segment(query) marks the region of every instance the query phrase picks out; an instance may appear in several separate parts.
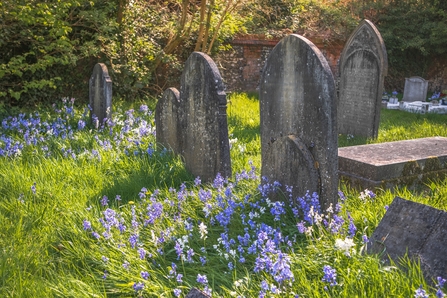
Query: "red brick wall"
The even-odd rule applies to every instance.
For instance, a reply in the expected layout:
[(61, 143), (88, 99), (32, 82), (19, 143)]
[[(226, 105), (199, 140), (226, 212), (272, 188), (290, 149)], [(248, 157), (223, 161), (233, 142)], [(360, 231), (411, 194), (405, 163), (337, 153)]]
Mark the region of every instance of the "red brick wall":
[[(279, 41), (279, 39), (266, 39), (261, 35), (246, 35), (248, 36), (238, 37), (231, 42), (232, 49), (227, 51), (221, 52), (217, 57), (213, 57), (219, 68), (220, 72), (227, 87), (227, 91), (234, 92), (250, 92), (257, 91), (263, 67), (266, 59), (273, 48)], [(338, 74), (337, 67), (338, 60), (345, 42), (338, 42), (326, 43), (322, 40), (317, 38), (309, 39), (320, 49), (327, 60), (335, 77)]]
[[(217, 64), (227, 87), (227, 91), (234, 92), (244, 92), (257, 91), (259, 84), (261, 73), (264, 63), (270, 52), (280, 39), (267, 39), (262, 35), (249, 35), (235, 38), (230, 44), (233, 49), (222, 52), (216, 57), (212, 58)], [(316, 37), (310, 37), (309, 39), (318, 47), (325, 57), (337, 82), (338, 70), (338, 60), (344, 46), (345, 41), (327, 42), (320, 38)], [(437, 87), (447, 91), (447, 58), (442, 59), (438, 59), (429, 69), (427, 77), (423, 78), (429, 81), (428, 92), (433, 92)], [(405, 78), (401, 78), (401, 89), (403, 90)], [(386, 77), (385, 79), (385, 87), (387, 86)], [(392, 88), (388, 86), (388, 89)]]

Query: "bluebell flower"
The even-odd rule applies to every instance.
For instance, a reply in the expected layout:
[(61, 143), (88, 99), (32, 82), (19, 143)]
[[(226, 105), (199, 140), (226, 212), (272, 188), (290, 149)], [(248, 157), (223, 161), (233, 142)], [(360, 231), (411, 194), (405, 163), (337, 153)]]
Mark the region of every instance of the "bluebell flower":
[(176, 288), (176, 289), (173, 290), (174, 292), (175, 297), (179, 297), (181, 294), (181, 290)]
[(132, 287), (133, 287), (134, 291), (138, 292), (144, 289), (144, 284), (140, 282), (135, 282)]
[(330, 286), (334, 286), (337, 285), (336, 276), (337, 278), (336, 270), (331, 267), (332, 266), (326, 265), (325, 265), (323, 269), (324, 275), (322, 281), (330, 283)]
[(282, 202), (276, 201), (271, 208), (270, 212), (271, 212), (272, 215), (274, 215), (274, 219), (275, 221), (279, 221), (282, 214), (285, 214), (284, 203), (285, 202)]
[(368, 239), (367, 235), (363, 235), (362, 238), (363, 243), (366, 243), (364, 244), (368, 243), (369, 239)]
[(147, 251), (146, 253), (146, 250), (143, 248), (139, 248), (138, 250), (139, 258), (143, 260), (145, 259)]
[(199, 259), (203, 267), (205, 265), (207, 261), (206, 258), (207, 257), (200, 256)]
[(90, 230), (91, 228), (91, 222), (87, 220), (84, 220), (83, 223), (83, 229), (86, 230)]
[(122, 264), (123, 268), (124, 268), (128, 270), (130, 267), (130, 263), (127, 261), (126, 261)]
[(92, 232), (92, 236), (97, 239), (100, 239), (100, 236), (97, 232), (93, 231)]
[(426, 292), (422, 287), (422, 285), (420, 285), (420, 286), (415, 292), (415, 296), (413, 297), (418, 298), (428, 298), (429, 296)]
[(32, 189), (33, 194), (36, 194), (36, 183), (35, 181), (31, 187), (31, 191)]
[(80, 130), (84, 129), (85, 125), (86, 125), (85, 120), (84, 122), (81, 118), (78, 122), (78, 130)]
[(146, 280), (149, 278), (150, 274), (146, 271), (141, 271), (140, 274), (141, 277)]
[(176, 279), (178, 283), (182, 283), (183, 282), (182, 277), (183, 279), (183, 274), (179, 274), (181, 273), (177, 274), (177, 275)]
[(207, 276), (205, 275), (198, 274), (197, 277), (197, 282), (198, 282), (205, 285), (206, 284), (208, 283)]
[(138, 240), (138, 238), (139, 238), (137, 234), (132, 234), (129, 238), (129, 242), (132, 248), (135, 248), (137, 244)]

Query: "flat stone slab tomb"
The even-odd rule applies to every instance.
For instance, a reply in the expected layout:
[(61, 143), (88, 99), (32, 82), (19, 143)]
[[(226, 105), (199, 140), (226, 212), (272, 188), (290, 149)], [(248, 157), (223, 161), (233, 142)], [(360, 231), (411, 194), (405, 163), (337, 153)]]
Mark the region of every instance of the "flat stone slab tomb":
[(351, 185), (351, 187), (361, 189), (391, 188), (405, 185), (410, 189), (428, 182), (439, 179), (444, 179), (447, 175), (447, 137), (431, 137), (425, 138), (383, 143), (338, 148), (339, 162), (339, 176), (341, 180)]

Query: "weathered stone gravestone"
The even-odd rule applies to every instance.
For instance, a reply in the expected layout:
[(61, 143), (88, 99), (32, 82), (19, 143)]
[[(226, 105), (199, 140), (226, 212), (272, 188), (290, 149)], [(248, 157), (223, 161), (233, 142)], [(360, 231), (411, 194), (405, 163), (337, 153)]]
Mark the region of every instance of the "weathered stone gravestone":
[(388, 261), (389, 257), (397, 263), (400, 258), (407, 254), (411, 258), (419, 258), (424, 275), (428, 278), (435, 278), (439, 276), (446, 277), (447, 273), (447, 212), (428, 206), (396, 197), (392, 202), (378, 226), (369, 240), (367, 252), (371, 253), (382, 254), (383, 260)]
[(405, 81), (404, 92), (402, 100), (403, 101), (411, 102), (416, 101), (426, 101), (427, 96), (428, 82), (428, 81), (422, 78), (417, 76), (412, 76), (414, 77), (406, 78)]
[(212, 181), (219, 172), (224, 177), (231, 177), (231, 167), (226, 109), (227, 100), (223, 82), (217, 66), (209, 56), (200, 52), (193, 52), (186, 61), (185, 67), (181, 77), (179, 116), (181, 142), (181, 153), (184, 158), (186, 167), (193, 175), (201, 177), (202, 181)]
[(316, 46), (304, 37), (293, 34), (281, 40), (272, 51), (266, 61), (260, 84), (261, 139), (262, 175), (268, 178), (270, 182), (277, 181), (284, 186), (293, 186), (292, 194), (296, 197), (305, 195), (306, 191), (319, 193), (320, 202), (324, 209), (337, 201), (338, 176), (337, 171), (337, 150), (338, 144), (336, 126), (336, 94), (334, 78), (326, 60)]
[(384, 78), (387, 73), (387, 55), (384, 42), (377, 28), (368, 20), (363, 20), (349, 38), (341, 54), (339, 65), (340, 69), (339, 98), (337, 107), (338, 115), (338, 132), (342, 134), (348, 134), (372, 138), (376, 138), (378, 133)]
[(179, 112), (180, 98), (179, 91), (175, 88), (169, 88), (164, 91), (162, 96), (157, 103), (155, 112), (156, 134), (156, 139), (157, 143), (166, 148), (171, 149), (177, 154), (181, 153), (180, 150), (181, 132), (179, 128)]
[(112, 111), (112, 81), (108, 74), (108, 70), (105, 64), (101, 63), (97, 63), (94, 67), (92, 75), (89, 82), (89, 102), (91, 110), (90, 115), (92, 122), (96, 116), (97, 120), (93, 122), (96, 129), (108, 119), (111, 119)]

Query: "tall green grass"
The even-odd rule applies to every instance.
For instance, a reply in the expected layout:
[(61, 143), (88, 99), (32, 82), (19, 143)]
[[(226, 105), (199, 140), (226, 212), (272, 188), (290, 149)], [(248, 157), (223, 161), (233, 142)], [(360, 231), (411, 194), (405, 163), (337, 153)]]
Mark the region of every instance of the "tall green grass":
[[(208, 275), (208, 284), (216, 297), (259, 297), (261, 281), (275, 282), (272, 277), (264, 272), (254, 273), (255, 255), (247, 255), (246, 263), (239, 263), (235, 257), (227, 259), (213, 248), (224, 229), (217, 225), (213, 226), (204, 214), (204, 204), (198, 199), (199, 186), (194, 185), (194, 178), (185, 169), (180, 157), (159, 149), (152, 155), (126, 155), (121, 151), (103, 150), (95, 145), (91, 131), (76, 132), (77, 147), (98, 149), (101, 160), (85, 158), (67, 159), (61, 153), (45, 157), (39, 148), (29, 148), (16, 158), (0, 157), (0, 290), (0, 297), (173, 297), (174, 288), (182, 290), (181, 298), (193, 287), (202, 287), (196, 280), (198, 273)], [(447, 181), (439, 181), (428, 186), (425, 192), (414, 193), (404, 188), (377, 192), (376, 197), (362, 200), (358, 192), (344, 185), (339, 186), (346, 196), (341, 213), (346, 219), (348, 212), (357, 228), (353, 247), (347, 252), (334, 247), (336, 239), (345, 240), (347, 233), (332, 234), (317, 225), (306, 235), (297, 232), (296, 224), (301, 221), (288, 210), (277, 223), (268, 212), (269, 202), (264, 202), (267, 212), (259, 215), (259, 219), (294, 239), (292, 247), (282, 244), (287, 249), (294, 281), (282, 286), (283, 292), (276, 295), (268, 291), (267, 296), (290, 297), (412, 297), (420, 285), (432, 295), (437, 290), (424, 280), (419, 264), (406, 258), (390, 265), (384, 264), (378, 256), (363, 254), (362, 235), (370, 236), (385, 212), (385, 206), (390, 204), (396, 195), (447, 210)], [(249, 171), (251, 163), (260, 175), (259, 103), (257, 97), (234, 93), (229, 99), (228, 116), (233, 172)], [(432, 136), (447, 136), (446, 115), (419, 115), (383, 109), (378, 140), (369, 140), (339, 136), (340, 146), (399, 140)], [(83, 230), (83, 220), (89, 220), (98, 232), (101, 226), (97, 219), (103, 216), (106, 208), (115, 209), (125, 221), (131, 222), (133, 208), (143, 219), (151, 201), (150, 197), (159, 198), (164, 207), (164, 215), (146, 230), (141, 230), (140, 237), (141, 246), (154, 256), (141, 260), (128, 243), (128, 234), (115, 233), (112, 240), (96, 240), (89, 231)], [(197, 254), (207, 255), (207, 264), (203, 266), (197, 258), (193, 264), (177, 260), (174, 247), (175, 241), (169, 237), (163, 245), (154, 244), (154, 237), (169, 228), (173, 237), (191, 233), (189, 245)], [(255, 203), (260, 197), (257, 180), (249, 180), (235, 183), (234, 177), (229, 181), (234, 183), (232, 198), (240, 204), (247, 202)], [(329, 265), (337, 270), (337, 285), (331, 286), (322, 280), (324, 265)], [(247, 226), (236, 216), (229, 225), (229, 235), (235, 237)], [(183, 182), (189, 193), (187, 199), (181, 203), (181, 220), (175, 219), (180, 203), (177, 197)], [(173, 261), (184, 276), (181, 284), (169, 277)], [(208, 227), (207, 239), (201, 239), (197, 226), (203, 221)], [(199, 187), (213, 192), (213, 203), (219, 192), (208, 183)], [(185, 229), (184, 220), (189, 220), (196, 227), (190, 233)], [(145, 284), (144, 291), (135, 291), (133, 287), (137, 281)], [(140, 275), (140, 271), (147, 271), (151, 277), (147, 282)], [(109, 206), (102, 206), (100, 202), (105, 195), (109, 198)], [(131, 107), (121, 103), (117, 113)], [(234, 261), (235, 270), (229, 270), (228, 261)], [(53, 147), (61, 147), (60, 140), (54, 140)], [(124, 260), (130, 262), (129, 270), (123, 267)], [(147, 189), (142, 200), (142, 187)], [(121, 195), (121, 201), (114, 200), (117, 195)], [(241, 214), (249, 209), (237, 209)], [(118, 247), (123, 243), (127, 243), (127, 247)], [(30, 187), (35, 183), (35, 193)], [(203, 246), (207, 252), (200, 252)]]

